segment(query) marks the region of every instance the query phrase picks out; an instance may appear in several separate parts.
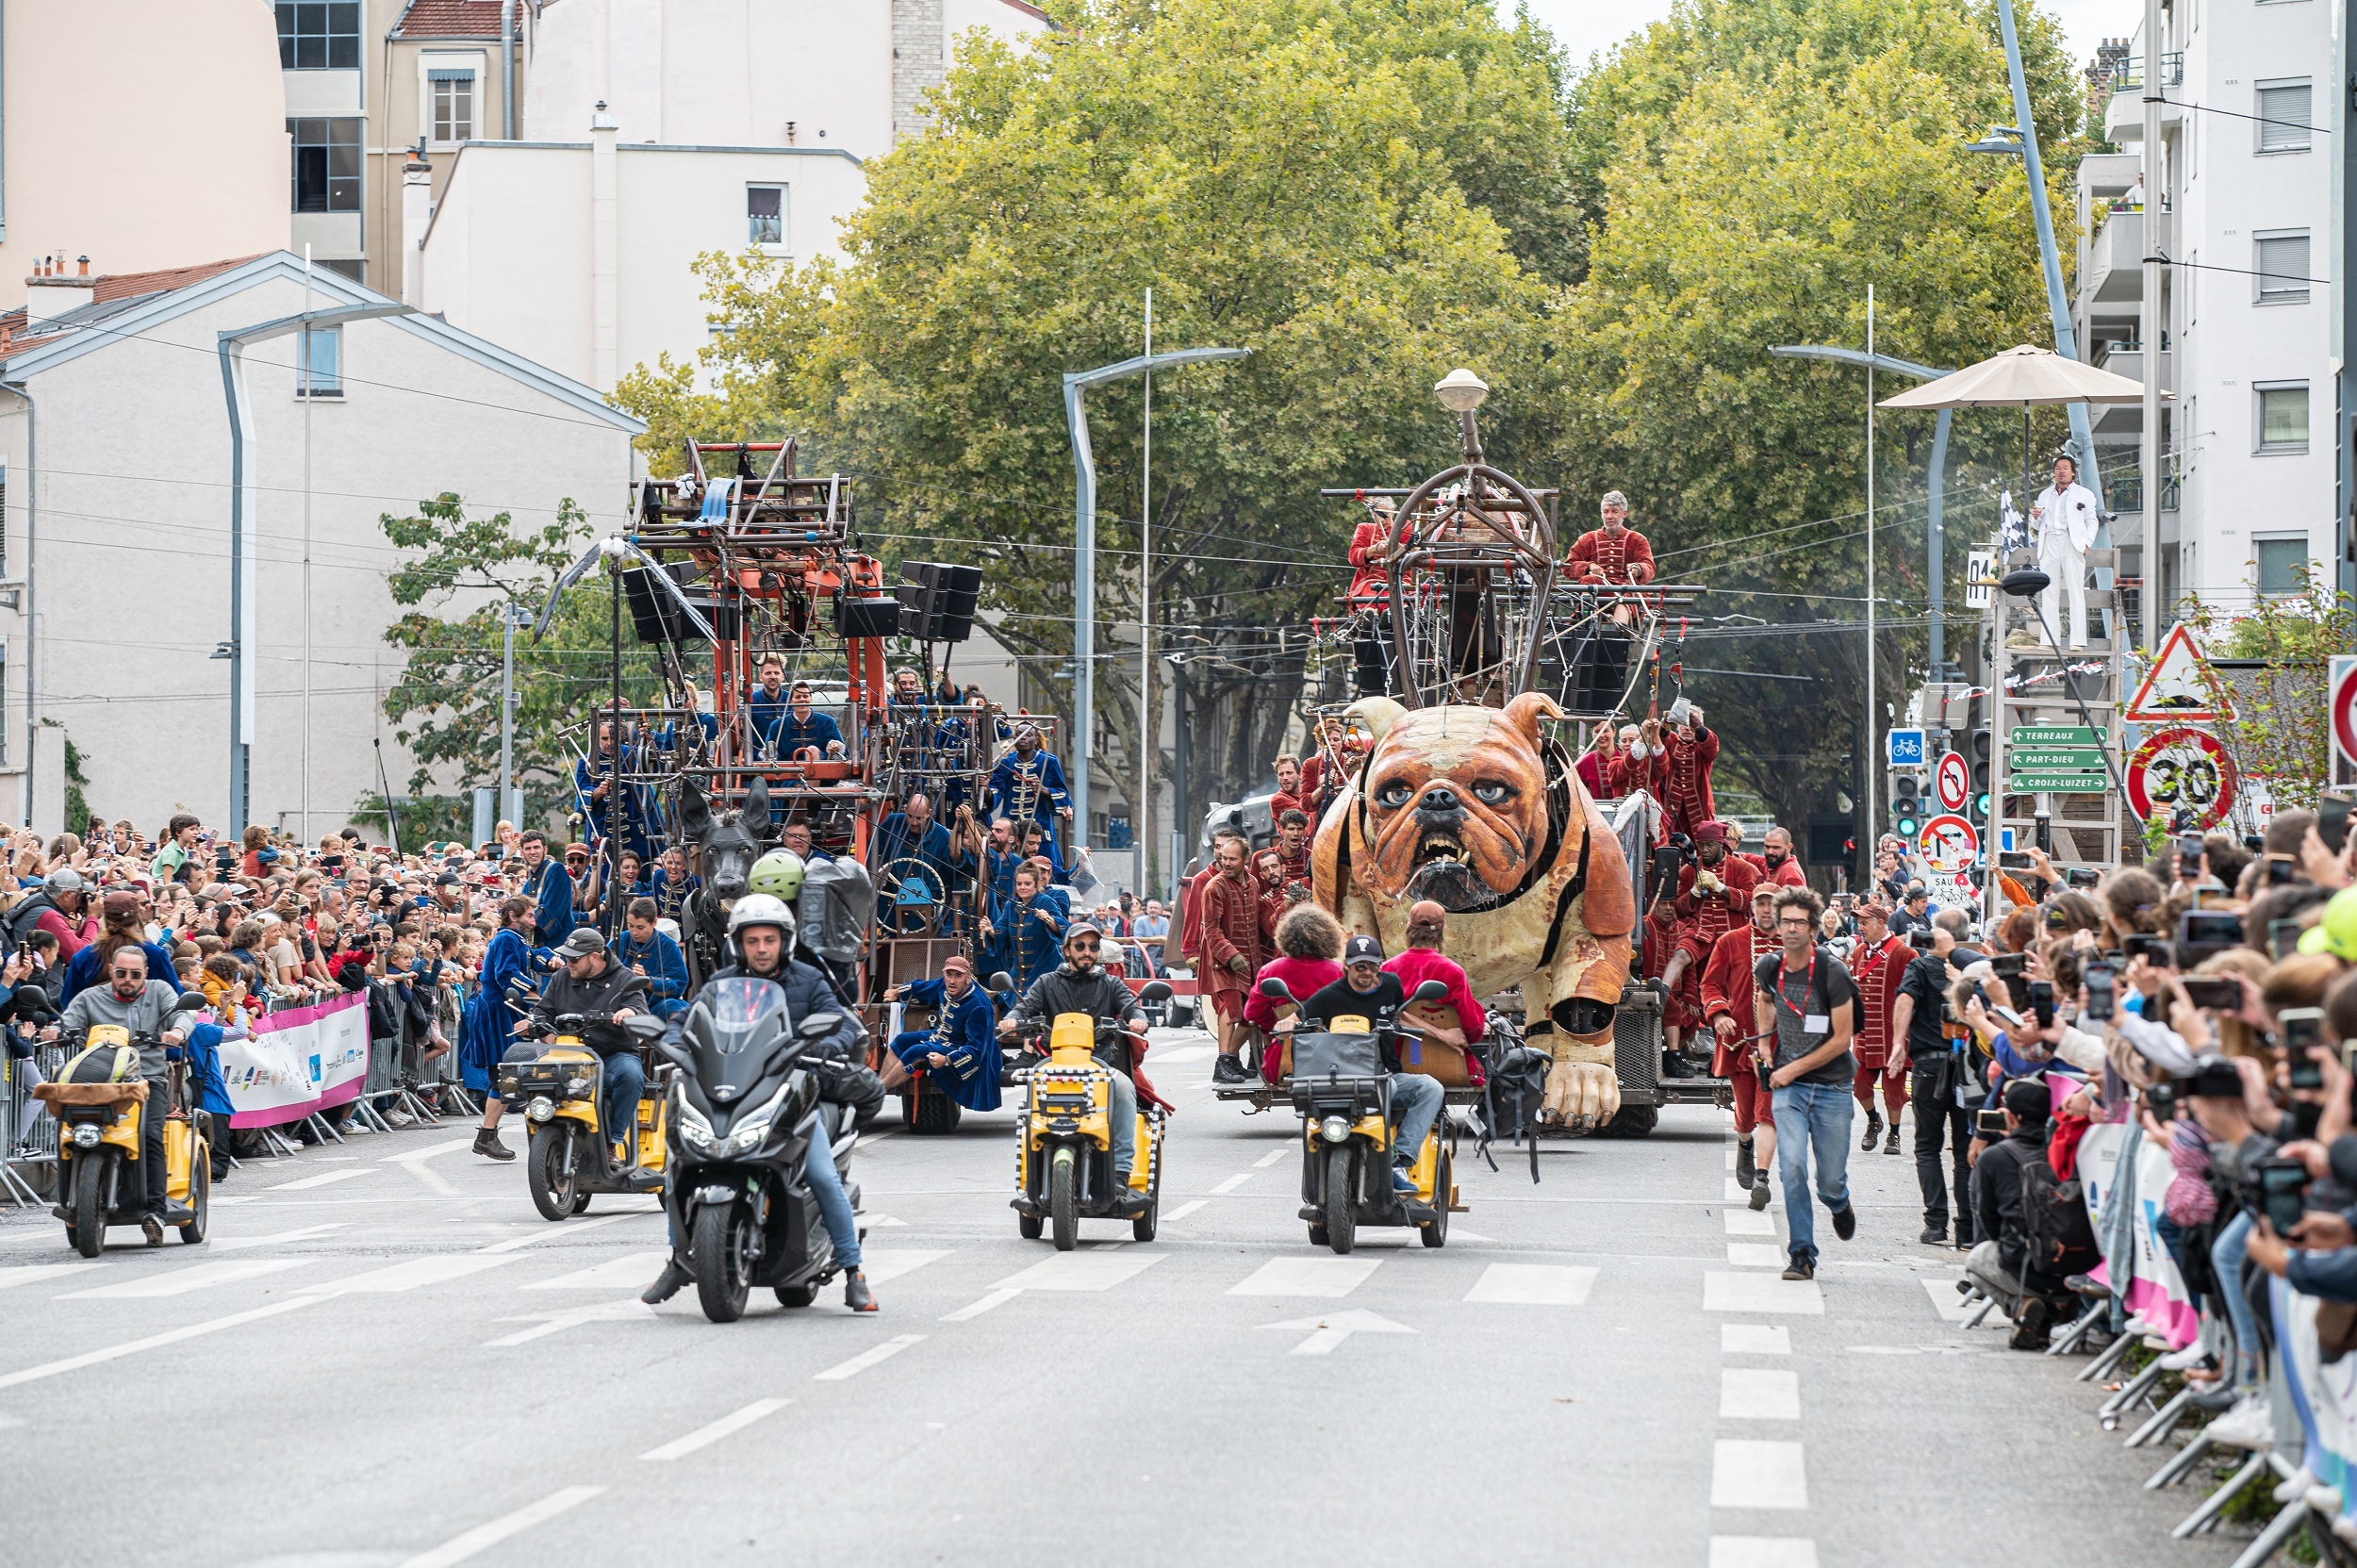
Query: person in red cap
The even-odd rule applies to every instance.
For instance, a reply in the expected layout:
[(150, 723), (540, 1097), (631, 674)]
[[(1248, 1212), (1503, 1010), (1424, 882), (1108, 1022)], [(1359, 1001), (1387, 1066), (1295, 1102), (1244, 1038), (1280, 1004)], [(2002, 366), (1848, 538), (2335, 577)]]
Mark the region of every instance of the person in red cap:
[(1397, 976), (1404, 993), (1410, 996), (1426, 980), (1438, 980), (1448, 987), (1448, 995), (1435, 1007), (1453, 1009), (1459, 1022), (1456, 1028), (1430, 1021), (1421, 1024), (1426, 1038), (1467, 1050), (1466, 1065), (1474, 1085), (1485, 1081), (1478, 1060), (1468, 1049), (1486, 1035), (1486, 1012), (1472, 993), (1464, 968), (1442, 953), (1446, 914), (1440, 903), (1426, 899), (1410, 904), (1406, 949), (1381, 966), (1385, 972)]
[[(1774, 884), (1762, 882), (1752, 889), (1750, 921), (1722, 935), (1714, 945), (1700, 980), (1703, 1015), (1714, 1036), (1713, 1075), (1730, 1081), (1737, 1137), (1737, 1184), (1748, 1189), (1762, 1185), (1774, 1159), (1774, 1131), (1772, 1103), (1761, 1093), (1754, 1051), (1745, 1044), (1755, 987), (1753, 977), (1758, 960), (1781, 948), (1774, 927)], [(1762, 1147), (1755, 1151), (1755, 1134)]]
[(1679, 1038), (1670, 1044), (1673, 1053), (1681, 1048), (1686, 1032), (1706, 1021), (1698, 978), (1719, 939), (1740, 923), (1759, 876), (1747, 863), (1731, 855), (1723, 824), (1705, 820), (1694, 830), (1695, 859), (1681, 868), (1673, 910), (1676, 920), (1675, 946), (1663, 970), (1663, 981), (1674, 1002)]
[(1846, 961), (1861, 1001), (1853, 1048), (1857, 1061), (1853, 1092), (1868, 1115), (1861, 1151), (1871, 1152), (1886, 1125), (1874, 1103), (1874, 1081), (1880, 1078), (1888, 1128), (1885, 1153), (1901, 1153), (1900, 1118), (1908, 1099), (1909, 1055), (1903, 1041), (1894, 1046), (1893, 1015), (1902, 978), (1918, 954), (1904, 940), (1888, 931), (1888, 906), (1875, 894), (1856, 906), (1857, 939)]

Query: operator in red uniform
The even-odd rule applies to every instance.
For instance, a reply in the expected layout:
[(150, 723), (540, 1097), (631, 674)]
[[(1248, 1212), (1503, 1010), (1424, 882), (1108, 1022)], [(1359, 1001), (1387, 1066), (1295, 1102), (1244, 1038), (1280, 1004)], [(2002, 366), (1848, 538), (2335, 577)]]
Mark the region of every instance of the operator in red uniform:
[(1857, 1064), (1853, 1091), (1868, 1116), (1861, 1149), (1871, 1152), (1886, 1124), (1874, 1102), (1874, 1081), (1880, 1077), (1888, 1127), (1886, 1153), (1900, 1153), (1900, 1116), (1908, 1100), (1909, 1056), (1904, 1041), (1893, 1047), (1893, 1012), (1904, 972), (1919, 954), (1888, 929), (1888, 907), (1874, 894), (1856, 906), (1857, 939), (1846, 962), (1861, 1000), (1853, 1048)]
[(1675, 949), (1668, 958), (1663, 975), (1664, 985), (1679, 1003), (1681, 1032), (1708, 1018), (1698, 979), (1720, 937), (1741, 923), (1744, 910), (1758, 881), (1757, 873), (1746, 863), (1730, 855), (1723, 825), (1707, 821), (1695, 831), (1695, 860), (1681, 868), (1678, 891), (1673, 905), (1676, 920)]
[[(1628, 503), (1624, 493), (1613, 489), (1603, 497), (1600, 505), (1602, 525), (1582, 535), (1570, 548), (1565, 563), (1567, 574), (1576, 583), (1641, 585), (1654, 580), (1657, 569), (1646, 536), (1627, 527)], [(1629, 602), (1624, 601), (1614, 610), (1615, 619), (1625, 623), (1631, 619)]]
[[(1752, 976), (1758, 960), (1781, 947), (1774, 930), (1775, 883), (1761, 882), (1752, 891), (1750, 922), (1719, 937), (1704, 971), (1700, 985), (1704, 1014), (1716, 1036), (1713, 1073), (1730, 1082), (1738, 1143), (1736, 1179), (1739, 1185), (1756, 1195), (1751, 1205), (1763, 1208), (1767, 1202), (1766, 1171), (1774, 1164), (1774, 1128), (1771, 1098), (1762, 1093), (1754, 1051), (1744, 1041), (1748, 1001), (1755, 986)], [(1755, 1150), (1755, 1136), (1764, 1147)]]
[(1682, 718), (1673, 714), (1672, 723), (1659, 727), (1660, 764), (1656, 772), (1668, 833), (1685, 833), (1700, 844), (1700, 829), (1716, 818), (1711, 776), (1720, 749), (1719, 738), (1705, 726), (1703, 711), (1689, 703)]

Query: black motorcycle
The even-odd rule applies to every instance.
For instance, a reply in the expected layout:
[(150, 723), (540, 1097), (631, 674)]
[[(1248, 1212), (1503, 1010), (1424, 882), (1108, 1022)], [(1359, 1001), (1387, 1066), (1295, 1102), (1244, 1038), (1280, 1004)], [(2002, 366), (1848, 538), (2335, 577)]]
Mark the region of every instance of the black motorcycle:
[(807, 1307), (837, 1271), (833, 1246), (803, 1169), (818, 1119), (823, 1116), (837, 1169), (856, 1212), (860, 1192), (848, 1174), (854, 1135), (850, 1109), (820, 1100), (820, 1057), (812, 1048), (842, 1027), (842, 1015), (831, 1012), (792, 1019), (781, 986), (739, 976), (708, 982), (683, 1021), (680, 1039), (658, 1047), (679, 1067), (668, 1131), (670, 1221), (682, 1265), (695, 1280), (702, 1311), (715, 1323), (740, 1318), (752, 1288), (769, 1286), (784, 1307)]

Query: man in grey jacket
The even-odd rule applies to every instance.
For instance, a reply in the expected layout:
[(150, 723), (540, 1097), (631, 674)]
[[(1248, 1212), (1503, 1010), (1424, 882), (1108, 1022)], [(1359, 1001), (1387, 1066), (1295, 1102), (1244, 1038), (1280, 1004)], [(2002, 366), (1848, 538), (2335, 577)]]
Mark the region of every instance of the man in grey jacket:
[(140, 1055), (140, 1074), (149, 1083), (149, 1096), (141, 1114), (142, 1146), (140, 1160), (144, 1180), (145, 1211), (140, 1224), (148, 1246), (161, 1246), (168, 1206), (164, 1128), (169, 1103), (167, 1048), (176, 1048), (185, 1038), (185, 1030), (170, 1014), (178, 995), (167, 982), (148, 978), (146, 953), (140, 945), (132, 941), (118, 948), (104, 969), (105, 985), (92, 985), (76, 994), (58, 1024), (43, 1033), (76, 1035), (95, 1026), (115, 1025), (129, 1031)]

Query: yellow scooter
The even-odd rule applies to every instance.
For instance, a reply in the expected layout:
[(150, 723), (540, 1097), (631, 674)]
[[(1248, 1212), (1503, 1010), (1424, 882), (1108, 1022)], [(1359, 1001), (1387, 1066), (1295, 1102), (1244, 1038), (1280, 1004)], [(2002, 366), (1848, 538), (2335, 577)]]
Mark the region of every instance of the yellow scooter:
[(157, 1043), (116, 1025), (95, 1025), (69, 1043), (84, 1048), (67, 1063), (59, 1081), (38, 1084), (32, 1092), (59, 1120), (58, 1203), (51, 1212), (66, 1223), (70, 1242), (86, 1259), (101, 1256), (108, 1224), (137, 1225), (145, 1213), (145, 1170), (140, 1164), (145, 1116), (166, 1115), (163, 1142), (168, 1174), (166, 1222), (190, 1245), (205, 1241), (209, 1215), (210, 1146), (189, 1114), (187, 1064), (171, 1064), (167, 1104), (151, 1104), (151, 1083), (137, 1076), (138, 1047)]
[[(1158, 1232), (1162, 1148), (1167, 1114), (1141, 1085), (1132, 1167), (1125, 1192), (1113, 1180), (1110, 1112), (1111, 1074), (1093, 1055), (1101, 1030), (1120, 1031), (1121, 1022), (1072, 1012), (1054, 1017), (1042, 1062), (1023, 1072), (1027, 1099), (1018, 1123), (1017, 1195), (1013, 1201), (1022, 1237), (1034, 1240), (1052, 1228), (1052, 1242), (1060, 1251), (1077, 1246), (1079, 1221), (1084, 1217), (1116, 1217), (1133, 1194), (1146, 1199), (1144, 1211), (1130, 1215), (1134, 1239), (1152, 1241)], [(1147, 983), (1138, 994), (1144, 1003), (1167, 1000), (1171, 987), (1160, 981)], [(1144, 1041), (1130, 1035), (1132, 1064), (1144, 1055)]]
[[(554, 1019), (558, 1033), (536, 1059), (501, 1064), (501, 1097), (510, 1105), (521, 1103), (530, 1131), (524, 1168), (533, 1203), (544, 1218), (553, 1222), (585, 1211), (594, 1193), (649, 1193), (660, 1188), (667, 1158), (670, 1079), (678, 1070), (666, 1060), (648, 1071), (632, 1129), (612, 1132), (601, 1125), (600, 1101), (604, 1061), (579, 1037), (584, 1030), (610, 1020), (601, 1014), (565, 1014)], [(640, 1013), (621, 1021), (620, 1027), (642, 1044), (663, 1036), (663, 1021)], [(626, 1141), (628, 1156), (617, 1161), (611, 1144)]]

